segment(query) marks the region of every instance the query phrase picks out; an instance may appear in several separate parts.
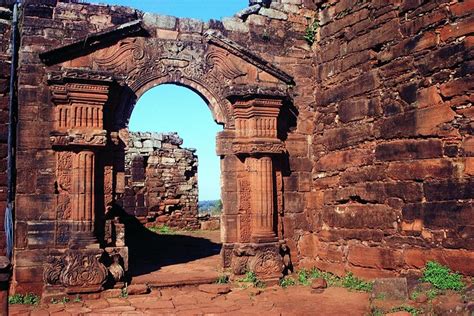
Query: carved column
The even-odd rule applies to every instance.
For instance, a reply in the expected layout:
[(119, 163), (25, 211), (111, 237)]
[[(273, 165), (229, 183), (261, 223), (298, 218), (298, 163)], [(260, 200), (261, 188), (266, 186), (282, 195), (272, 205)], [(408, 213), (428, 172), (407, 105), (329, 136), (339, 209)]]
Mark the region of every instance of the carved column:
[(95, 242), (95, 238), (93, 233), (95, 214), (95, 194), (94, 190), (95, 182), (95, 153), (91, 150), (85, 149), (75, 154), (73, 159), (72, 182), (71, 194), (72, 196), (72, 206), (71, 219), (73, 222), (73, 229), (74, 233), (73, 238), (73, 244), (86, 246)]
[(107, 145), (107, 132), (104, 128), (104, 107), (109, 97), (109, 89), (112, 82), (110, 78), (97, 74), (60, 73), (50, 76), (52, 99), (55, 106), (54, 111), (54, 129), (51, 133), (51, 140), (52, 146), (57, 152), (57, 191), (58, 197), (56, 227), (56, 240), (58, 248), (64, 248), (68, 250), (50, 256), (45, 264), (44, 275), (46, 290), (63, 291), (69, 294), (74, 293), (83, 293), (100, 291), (107, 278), (108, 272), (102, 261), (104, 250), (100, 248), (94, 233), (96, 214), (96, 154)]
[(276, 235), (274, 231), (274, 206), (273, 169), (272, 158), (268, 156), (264, 156), (262, 157), (250, 157), (246, 159), (249, 165), (251, 190), (251, 211), (252, 217), (251, 240), (254, 242), (267, 242), (276, 241)]
[[(255, 97), (234, 102), (235, 126), (235, 131), (231, 132), (221, 133), (218, 138), (218, 153), (226, 159), (235, 154), (233, 170), (237, 184), (227, 186), (236, 189), (236, 207), (230, 208), (236, 215), (227, 213), (229, 209), (224, 203), (223, 225), (227, 239), (224, 240), (223, 254), (224, 266), (232, 267), (234, 274), (241, 274), (247, 271), (254, 271), (262, 280), (276, 280), (282, 275), (283, 263), (280, 254), (280, 247), (274, 225), (276, 207), (274, 202), (275, 198), (275, 189), (274, 185), (275, 173), (272, 160), (285, 152), (284, 144), (277, 136), (277, 119), (282, 103), (282, 99)], [(230, 220), (236, 221), (236, 225), (230, 225)], [(229, 234), (235, 231), (235, 236)]]

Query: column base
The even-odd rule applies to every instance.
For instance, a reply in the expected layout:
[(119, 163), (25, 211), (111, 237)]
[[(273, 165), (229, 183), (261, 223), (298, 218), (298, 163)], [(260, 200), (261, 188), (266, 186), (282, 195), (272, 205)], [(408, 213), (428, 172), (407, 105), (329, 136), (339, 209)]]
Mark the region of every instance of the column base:
[(48, 257), (44, 270), (43, 278), (47, 286), (52, 289), (63, 289), (67, 294), (86, 293), (92, 293), (102, 291), (108, 276), (108, 270), (101, 261), (104, 251), (101, 249), (69, 249), (64, 254), (57, 256), (52, 256)]
[[(277, 241), (274, 242), (260, 243), (249, 243), (241, 244), (237, 243), (232, 245), (224, 245), (222, 253), (224, 262), (229, 265), (229, 258), (230, 256), (230, 266), (234, 275), (243, 275), (249, 271), (255, 273), (259, 279), (267, 283), (267, 282), (274, 283), (282, 277), (284, 269), (283, 259), (280, 253), (280, 243)], [(229, 251), (232, 248), (231, 256)]]

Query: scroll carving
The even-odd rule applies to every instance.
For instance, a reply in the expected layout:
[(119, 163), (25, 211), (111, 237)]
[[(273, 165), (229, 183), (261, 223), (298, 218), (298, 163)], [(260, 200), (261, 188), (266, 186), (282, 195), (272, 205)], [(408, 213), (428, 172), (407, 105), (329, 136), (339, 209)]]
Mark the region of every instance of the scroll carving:
[(237, 154), (242, 153), (250, 154), (259, 153), (269, 153), (280, 154), (286, 151), (285, 145), (282, 143), (265, 143), (261, 144), (257, 143), (237, 143), (232, 145), (232, 151)]
[(64, 268), (64, 263), (62, 259), (63, 258), (52, 257), (48, 257), (46, 262), (44, 268), (43, 278), (45, 283), (51, 285), (59, 285), (60, 279), (60, 275)]
[(220, 50), (212, 50), (207, 54), (206, 59), (206, 63), (210, 69), (214, 69), (222, 74), (226, 79), (233, 80), (241, 76), (246, 75), (246, 72), (242, 71), (238, 66), (232, 59), (230, 55), (224, 51)]
[(102, 254), (103, 250), (70, 250), (62, 256), (49, 256), (44, 266), (43, 278), (45, 283), (49, 285), (65, 287), (68, 293), (94, 292), (102, 290), (102, 286), (106, 281), (108, 274), (108, 270), (99, 260)]
[(99, 134), (87, 134), (75, 133), (59, 135), (51, 135), (50, 139), (52, 146), (66, 146), (75, 145), (98, 146), (105, 146), (107, 143), (107, 137), (104, 130), (104, 132)]
[(142, 46), (138, 44), (136, 39), (126, 39), (118, 44), (118, 47), (109, 54), (103, 58), (98, 57), (94, 59), (94, 63), (100, 67), (110, 70), (121, 67), (126, 63), (131, 61), (138, 62), (145, 57), (145, 52)]
[(259, 276), (264, 278), (267, 277), (280, 277), (284, 268), (284, 265), (280, 254), (273, 250), (265, 250), (267, 251), (260, 252), (253, 258), (249, 262), (250, 270), (255, 272)]
[(76, 251), (70, 250), (63, 259), (64, 263), (64, 270), (61, 272), (59, 280), (62, 285), (70, 289), (74, 292), (98, 291), (102, 289), (102, 286), (105, 282), (108, 274), (107, 269), (99, 260), (101, 252), (96, 251), (78, 250)]

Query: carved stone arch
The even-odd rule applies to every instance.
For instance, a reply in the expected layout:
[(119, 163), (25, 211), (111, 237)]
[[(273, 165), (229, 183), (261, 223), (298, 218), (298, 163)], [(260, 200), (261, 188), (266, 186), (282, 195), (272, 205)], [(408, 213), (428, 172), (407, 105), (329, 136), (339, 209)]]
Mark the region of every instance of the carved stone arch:
[[(125, 191), (125, 168), (123, 159), (128, 138), (126, 130), (135, 103), (148, 89), (161, 84), (175, 84), (187, 87), (196, 92), (207, 102), (215, 121), (225, 127), (217, 136), (217, 154), (221, 157), (222, 193), (224, 208), (222, 219), (223, 266), (233, 267), (236, 274), (250, 269), (266, 279), (279, 278), (283, 269), (275, 220), (275, 212), (281, 209), (277, 197), (281, 197), (282, 183), (277, 171), (279, 162), (286, 153), (285, 143), (279, 133), (278, 122), (281, 109), (288, 98), (293, 79), (267, 61), (214, 30), (205, 32), (201, 37), (186, 40), (161, 38), (157, 32), (144, 32), (140, 21), (135, 21), (41, 54), (49, 74), (48, 82), (54, 104), (51, 137), (51, 143), (56, 155), (58, 187), (64, 201), (57, 209), (57, 214), (66, 214), (56, 221), (70, 231), (62, 243), (72, 243), (75, 248), (86, 249), (98, 235), (92, 230), (104, 224), (103, 218), (94, 217), (96, 213), (104, 214), (107, 205), (113, 205)], [(104, 274), (102, 263), (98, 262), (96, 272), (100, 277), (90, 279), (89, 285), (95, 289), (101, 288)], [(62, 256), (60, 261), (73, 271), (83, 269), (67, 257)], [(47, 274), (47, 282), (58, 282), (73, 289), (75, 284), (60, 276), (59, 281)], [(72, 169), (62, 163), (72, 157)], [(63, 205), (70, 201), (71, 211), (65, 212)], [(73, 183), (70, 191), (65, 190), (69, 182)], [(90, 261), (99, 260), (95, 253)], [(50, 264), (50, 270), (59, 265)]]
[(128, 98), (124, 98), (124, 103), (120, 104), (120, 107), (126, 107), (121, 111), (116, 111), (121, 115), (125, 115), (117, 121), (128, 123), (131, 114), (136, 103), (141, 97), (145, 93), (154, 87), (164, 84), (173, 84), (187, 88), (195, 92), (206, 102), (214, 120), (216, 123), (224, 125), (225, 128), (234, 128), (234, 118), (232, 106), (229, 100), (220, 98), (214, 92), (201, 82), (184, 77), (176, 78), (171, 78), (168, 76), (164, 76), (157, 78), (153, 76), (142, 78), (140, 78), (140, 82), (134, 82), (130, 84), (129, 89), (125, 89), (127, 94), (131, 94)]

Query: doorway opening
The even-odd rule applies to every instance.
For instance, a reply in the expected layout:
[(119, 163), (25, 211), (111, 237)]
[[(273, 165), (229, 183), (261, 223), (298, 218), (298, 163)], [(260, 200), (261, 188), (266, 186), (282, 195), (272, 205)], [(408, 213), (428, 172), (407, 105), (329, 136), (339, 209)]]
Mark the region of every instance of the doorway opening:
[(144, 283), (154, 286), (180, 285), (212, 282), (217, 278), (221, 271), (219, 254), (221, 249), (219, 216), (222, 209), (220, 194), (220, 162), (215, 150), (215, 136), (223, 128), (215, 123), (205, 101), (195, 92), (185, 87), (169, 84), (163, 84), (149, 90), (141, 96), (134, 108), (129, 122), (128, 139), (125, 150), (125, 188), (120, 200), (125, 214), (128, 218), (126, 225), (126, 243), (129, 248), (129, 271), (133, 283), (139, 284)]

